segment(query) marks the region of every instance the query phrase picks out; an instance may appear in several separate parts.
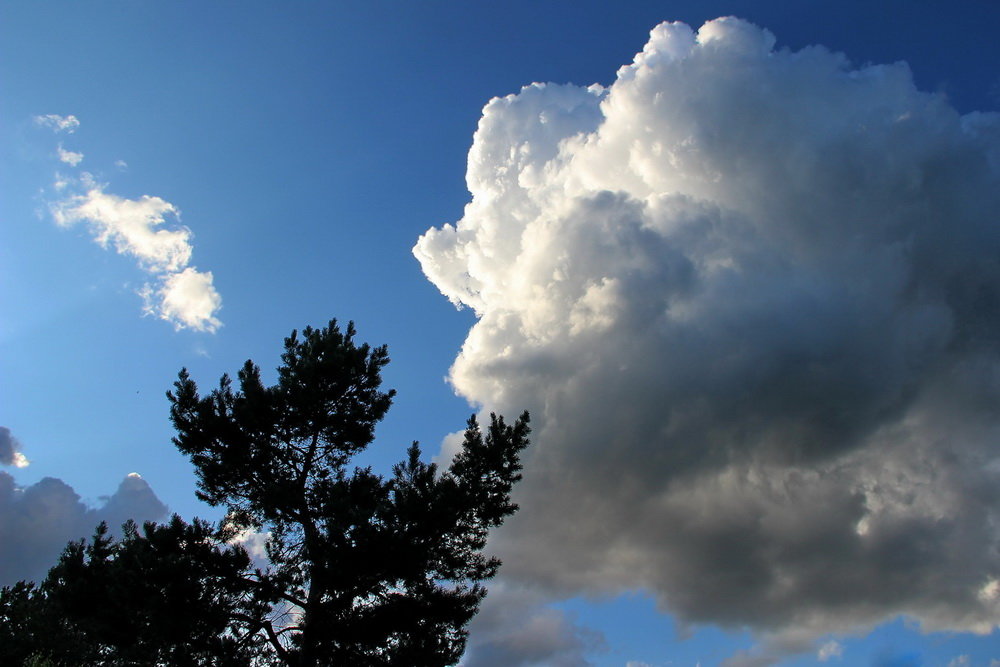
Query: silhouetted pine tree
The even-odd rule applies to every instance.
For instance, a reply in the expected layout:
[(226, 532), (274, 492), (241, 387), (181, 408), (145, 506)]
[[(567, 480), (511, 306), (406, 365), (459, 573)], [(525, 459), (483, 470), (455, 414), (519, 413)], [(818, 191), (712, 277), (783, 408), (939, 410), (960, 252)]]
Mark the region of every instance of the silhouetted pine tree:
[[(264, 387), (258, 367), (248, 360), (238, 375), (239, 389), (224, 375), (218, 388), (203, 398), (184, 369), (169, 396), (176, 445), (196, 465), (200, 499), (229, 509), (220, 529), (198, 519), (189, 525), (176, 516), (164, 525), (126, 523), (121, 539), (112, 539), (103, 523), (90, 541), (71, 542), (40, 586), (23, 582), (0, 590), (0, 664), (41, 667), (153, 665), (188, 666), (315, 665), (435, 667), (456, 664), (465, 649), (466, 627), (486, 593), (483, 583), (495, 575), (500, 562), (483, 554), (488, 532), (518, 508), (509, 500), (512, 487), (520, 478), (519, 453), (528, 445), (528, 413), (509, 425), (494, 414), (484, 434), (474, 417), (469, 420), (461, 451), (445, 471), (422, 461), (416, 442), (387, 479), (366, 468), (347, 469), (353, 457), (372, 443), (375, 427), (390, 407), (393, 391), (381, 392), (381, 370), (389, 361), (386, 349), (354, 344), (354, 325), (341, 332), (334, 320), (325, 329), (308, 328), (287, 338), (276, 385)], [(246, 529), (265, 532), (268, 568), (254, 569), (246, 551), (230, 542)]]
[(343, 332), (333, 320), (325, 329), (308, 328), (287, 338), (276, 385), (264, 386), (257, 366), (248, 360), (238, 375), (238, 388), (224, 375), (218, 388), (203, 398), (184, 369), (169, 396), (178, 449), (191, 457), (199, 478), (199, 497), (210, 504), (228, 506), (228, 526), (266, 532), (270, 572), (258, 578), (261, 594), (278, 602), (288, 613), (263, 627), (275, 657), (286, 665), (401, 665), (440, 666), (456, 664), (465, 648), (466, 628), (486, 593), (482, 583), (495, 575), (500, 562), (483, 554), (488, 531), (518, 509), (510, 500), (511, 486), (520, 479), (519, 453), (528, 443), (528, 413), (509, 425), (494, 414), (484, 435), (474, 417), (469, 420), (462, 450), (446, 471), (421, 461), (416, 442), (388, 480), (366, 468), (347, 469), (353, 456), (372, 444), (375, 427), (390, 407), (394, 391), (381, 392), (381, 370), (389, 361), (386, 348), (355, 344), (353, 323)]
[(113, 539), (102, 522), (90, 542), (70, 542), (40, 587), (22, 582), (0, 592), (0, 663), (14, 665), (95, 665), (248, 666), (263, 652), (259, 631), (270, 606), (257, 596), (257, 587), (249, 580), (250, 560), (243, 548), (225, 545), (226, 536), (202, 521), (187, 524), (176, 516), (162, 526), (147, 521), (141, 531), (131, 522), (125, 524), (121, 539)]

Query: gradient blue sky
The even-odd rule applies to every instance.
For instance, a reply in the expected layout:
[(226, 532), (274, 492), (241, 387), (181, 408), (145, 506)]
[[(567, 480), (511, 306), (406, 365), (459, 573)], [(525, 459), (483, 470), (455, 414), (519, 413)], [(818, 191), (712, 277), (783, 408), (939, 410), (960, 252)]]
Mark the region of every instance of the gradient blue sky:
[[(410, 249), (425, 230), (458, 220), (469, 198), (464, 179), (468, 149), (485, 103), (534, 81), (610, 85), (660, 21), (680, 20), (696, 28), (717, 16), (738, 15), (774, 32), (779, 49), (819, 44), (845, 53), (854, 64), (908, 62), (918, 88), (944, 94), (960, 113), (1000, 107), (1000, 9), (991, 1), (792, 2), (751, 2), (261, 2), (5, 2), (0, 10), (0, 425), (9, 428), (31, 465), (7, 471), (24, 487), (53, 476), (72, 486), (85, 502), (98, 507), (128, 473), (139, 472), (162, 501), (184, 517), (218, 515), (195, 500), (192, 467), (173, 449), (164, 393), (183, 365), (205, 386), (251, 357), (267, 370), (276, 366), (281, 340), (291, 329), (335, 318), (356, 321), (360, 339), (388, 344), (393, 361), (384, 378), (399, 394), (368, 461), (386, 467), (415, 438), (433, 455), (447, 433), (461, 428), (472, 409), (444, 379), (476, 316), (469, 310), (457, 311), (424, 276)], [(211, 272), (222, 302), (217, 333), (179, 330), (155, 316), (144, 316), (138, 291), (148, 277), (133, 260), (95, 244), (83, 227), (59, 228), (49, 213), (55, 174), (87, 171), (119, 197), (157, 196), (176, 206), (192, 234), (193, 266)], [(585, 658), (595, 665), (714, 665), (757, 642), (751, 633), (696, 626), (688, 639), (642, 592), (609, 599), (553, 600), (558, 610), (605, 637)], [(907, 665), (989, 665), (1000, 656), (998, 635), (923, 634), (897, 619), (862, 637), (838, 636), (843, 653), (826, 664)], [(76, 132), (57, 134), (33, 121), (45, 114), (74, 115), (81, 123)], [(85, 155), (77, 170), (58, 161), (58, 145)], [(782, 658), (782, 665), (820, 664), (813, 653)]]

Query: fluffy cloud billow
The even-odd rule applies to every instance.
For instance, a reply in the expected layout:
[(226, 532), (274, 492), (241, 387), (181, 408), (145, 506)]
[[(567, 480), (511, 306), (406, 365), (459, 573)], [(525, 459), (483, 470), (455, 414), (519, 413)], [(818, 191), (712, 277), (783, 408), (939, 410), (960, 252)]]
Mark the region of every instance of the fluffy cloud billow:
[(854, 68), (846, 57), (817, 46), (794, 52), (776, 49), (770, 32), (728, 17), (694, 30), (676, 22), (655, 27), (646, 46), (609, 87), (535, 84), (486, 105), (469, 156), (467, 182), (472, 198), (459, 222), (428, 231), (413, 249), (427, 276), (452, 302), (473, 308), (478, 316), (450, 373), (457, 391), (474, 403), (508, 414), (531, 409), (535, 431), (518, 499), (523, 510), (494, 540), (505, 561), (505, 576), (564, 595), (648, 589), (683, 622), (751, 628), (791, 651), (825, 634), (855, 630), (902, 613), (931, 629), (989, 632), (1000, 620), (1000, 124), (997, 114), (958, 114), (942, 96), (918, 91), (905, 63)]
[[(144, 312), (172, 323), (177, 330), (187, 328), (197, 331), (215, 332), (222, 324), (216, 315), (221, 308), (222, 300), (213, 283), (213, 274), (190, 266), (193, 251), (191, 230), (179, 224), (180, 213), (176, 206), (159, 197), (146, 195), (133, 200), (107, 192), (108, 184), (100, 183), (88, 171), (71, 176), (58, 175), (55, 184), (57, 198), (50, 203), (50, 212), (56, 223), (65, 227), (83, 223), (101, 247), (112, 246), (119, 254), (132, 257), (155, 282), (145, 284), (139, 292), (144, 301)], [(75, 116), (64, 117), (49, 115), (36, 117), (36, 123), (54, 130), (72, 132), (80, 126)], [(67, 150), (60, 144), (57, 151), (60, 161), (74, 168), (83, 160), (83, 154)]]

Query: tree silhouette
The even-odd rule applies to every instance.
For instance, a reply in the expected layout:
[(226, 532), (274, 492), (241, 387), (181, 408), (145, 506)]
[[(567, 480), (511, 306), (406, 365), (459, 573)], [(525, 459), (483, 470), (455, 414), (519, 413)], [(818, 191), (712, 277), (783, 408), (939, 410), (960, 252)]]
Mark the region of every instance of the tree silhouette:
[[(517, 510), (509, 495), (520, 476), (519, 453), (528, 445), (528, 413), (510, 425), (494, 414), (484, 433), (473, 416), (468, 422), (462, 448), (445, 471), (422, 461), (416, 442), (386, 479), (368, 467), (347, 469), (353, 457), (372, 443), (375, 427), (389, 409), (394, 392), (381, 390), (381, 370), (389, 361), (386, 348), (355, 344), (353, 323), (342, 332), (334, 320), (325, 329), (308, 328), (287, 338), (276, 385), (264, 386), (258, 367), (248, 360), (238, 375), (238, 390), (226, 375), (217, 388), (203, 398), (185, 369), (168, 395), (177, 448), (190, 457), (198, 474), (198, 498), (229, 510), (219, 529), (198, 519), (189, 525), (176, 516), (164, 525), (126, 523), (118, 540), (101, 524), (90, 541), (70, 542), (41, 586), (23, 582), (0, 590), (0, 664), (44, 666), (93, 665), (110, 666), (145, 665), (247, 667), (254, 665), (446, 666), (458, 662), (465, 648), (467, 626), (487, 592), (483, 584), (497, 573), (500, 562), (484, 553), (488, 531)], [(267, 566), (257, 567), (233, 538), (247, 529), (266, 535)]]
[(249, 583), (250, 559), (242, 548), (224, 545), (227, 537), (200, 520), (188, 525), (176, 516), (161, 526), (148, 521), (140, 531), (133, 522), (125, 523), (121, 539), (110, 538), (106, 525), (101, 523), (90, 542), (70, 542), (40, 587), (22, 582), (0, 591), (0, 659), (5, 664), (64, 665), (94, 665), (247, 666), (262, 653), (259, 630), (268, 607)]
[(263, 627), (276, 660), (288, 665), (450, 665), (458, 661), (465, 647), (466, 627), (486, 593), (482, 583), (495, 575), (500, 562), (483, 554), (488, 531), (518, 509), (510, 500), (512, 485), (520, 479), (519, 453), (528, 443), (528, 413), (509, 425), (494, 414), (484, 435), (474, 417), (469, 420), (461, 451), (446, 471), (421, 461), (416, 442), (388, 480), (366, 468), (346, 469), (353, 456), (372, 444), (375, 426), (389, 410), (394, 391), (381, 392), (381, 370), (389, 361), (386, 348), (355, 344), (353, 322), (342, 332), (334, 319), (323, 329), (308, 328), (287, 338), (276, 385), (264, 386), (258, 367), (248, 360), (238, 374), (238, 390), (226, 375), (217, 388), (203, 398), (184, 369), (169, 396), (177, 449), (190, 456), (198, 476), (199, 499), (228, 508), (227, 526), (266, 532), (270, 570), (255, 577), (261, 596), (270, 598), (288, 613)]

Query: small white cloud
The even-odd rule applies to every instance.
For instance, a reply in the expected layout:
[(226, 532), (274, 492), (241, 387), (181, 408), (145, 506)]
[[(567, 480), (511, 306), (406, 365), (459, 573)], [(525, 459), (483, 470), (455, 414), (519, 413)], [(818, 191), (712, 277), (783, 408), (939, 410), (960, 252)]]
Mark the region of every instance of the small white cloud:
[(648, 663), (640, 661), (628, 661), (625, 667), (653, 667)]
[(965, 654), (958, 656), (954, 658), (948, 663), (948, 667), (970, 667), (971, 663), (971, 659), (969, 655)]
[(84, 172), (78, 179), (57, 175), (55, 190), (66, 195), (60, 200), (50, 204), (51, 216), (61, 226), (84, 224), (97, 243), (104, 247), (111, 246), (120, 254), (135, 258), (142, 269), (156, 278), (154, 283), (145, 285), (139, 292), (144, 301), (144, 312), (173, 323), (176, 329), (189, 328), (198, 331), (215, 332), (222, 323), (215, 315), (221, 306), (221, 297), (213, 286), (212, 272), (201, 272), (189, 266), (193, 250), (190, 230), (179, 224), (179, 211), (174, 205), (159, 197), (146, 195), (135, 199), (129, 199), (107, 192), (105, 184), (97, 183), (89, 173)]
[[(107, 184), (97, 182), (91, 173), (83, 172), (77, 176), (67, 176), (56, 172), (51, 190), (59, 197), (48, 204), (49, 212), (56, 223), (62, 227), (83, 224), (97, 243), (106, 248), (111, 246), (120, 254), (134, 258), (141, 269), (155, 278), (138, 292), (144, 298), (144, 311), (174, 324), (176, 329), (189, 328), (199, 331), (215, 332), (221, 324), (215, 314), (221, 306), (221, 297), (213, 286), (212, 272), (200, 272), (189, 266), (193, 250), (190, 230), (179, 222), (180, 212), (173, 204), (157, 196), (144, 195), (133, 200), (107, 192)], [(76, 116), (49, 115), (33, 117), (36, 124), (60, 132), (73, 133), (80, 125)], [(67, 150), (60, 142), (56, 151), (61, 162), (76, 167), (84, 158), (83, 153)], [(129, 167), (124, 160), (117, 160), (114, 166), (123, 171)], [(22, 457), (10, 465), (27, 465), (27, 460)]]
[(174, 324), (176, 329), (189, 328), (198, 331), (214, 333), (222, 323), (214, 314), (221, 308), (221, 297), (213, 286), (213, 274), (209, 272), (200, 272), (190, 266), (181, 271), (168, 274), (164, 277), (159, 288), (154, 289), (147, 284), (139, 294), (145, 299), (145, 313), (155, 315)]
[(84, 174), (79, 182), (87, 189), (84, 194), (73, 195), (52, 205), (51, 212), (57, 223), (65, 227), (80, 222), (86, 223), (97, 242), (106, 248), (111, 243), (120, 254), (136, 257), (143, 267), (152, 272), (165, 272), (178, 271), (187, 265), (191, 257), (190, 230), (179, 226), (172, 229), (163, 228), (168, 215), (176, 218), (179, 214), (175, 206), (160, 198), (145, 195), (137, 199), (126, 199), (104, 191), (105, 185), (96, 183), (89, 174)]
[(821, 646), (818, 651), (817, 656), (820, 661), (827, 661), (835, 657), (840, 658), (843, 653), (843, 645), (834, 640), (831, 640)]
[(60, 144), (57, 149), (59, 158), (60, 161), (75, 167), (83, 160), (84, 156), (82, 153), (67, 150)]
[(55, 114), (34, 116), (34, 121), (37, 125), (51, 129), (55, 132), (60, 132), (73, 133), (80, 125), (79, 120), (73, 115), (62, 116)]

